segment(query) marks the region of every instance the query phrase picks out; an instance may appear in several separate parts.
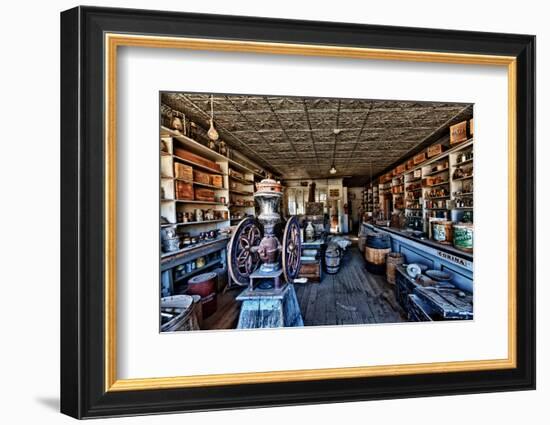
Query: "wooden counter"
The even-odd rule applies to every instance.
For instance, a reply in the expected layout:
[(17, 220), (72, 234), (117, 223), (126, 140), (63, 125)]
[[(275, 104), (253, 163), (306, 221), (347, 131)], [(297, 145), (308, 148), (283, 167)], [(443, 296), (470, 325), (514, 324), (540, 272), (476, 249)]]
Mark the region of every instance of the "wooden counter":
[(445, 271), (449, 272), (453, 276), (451, 281), (454, 285), (463, 290), (469, 292), (473, 292), (473, 255), (456, 249), (451, 246), (440, 244), (436, 242), (425, 239), (421, 239), (414, 237), (408, 233), (397, 229), (384, 227), (363, 223), (363, 226), (369, 230), (388, 234), (391, 239), (392, 251), (402, 253), (405, 257), (407, 263), (419, 263), (427, 265), (431, 269)]

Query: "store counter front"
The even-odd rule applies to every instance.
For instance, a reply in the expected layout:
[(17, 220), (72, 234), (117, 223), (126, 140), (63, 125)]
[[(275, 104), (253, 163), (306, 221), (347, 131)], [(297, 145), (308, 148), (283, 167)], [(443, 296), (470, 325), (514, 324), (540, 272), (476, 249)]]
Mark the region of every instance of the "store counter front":
[(416, 237), (410, 232), (393, 228), (379, 226), (371, 224), (363, 223), (363, 231), (371, 231), (385, 233), (390, 236), (392, 252), (402, 253), (405, 257), (406, 263), (418, 263), (426, 265), (431, 269), (445, 271), (451, 273), (452, 277), (451, 283), (462, 290), (473, 293), (473, 254), (461, 251), (451, 246), (441, 244), (427, 239), (423, 239)]

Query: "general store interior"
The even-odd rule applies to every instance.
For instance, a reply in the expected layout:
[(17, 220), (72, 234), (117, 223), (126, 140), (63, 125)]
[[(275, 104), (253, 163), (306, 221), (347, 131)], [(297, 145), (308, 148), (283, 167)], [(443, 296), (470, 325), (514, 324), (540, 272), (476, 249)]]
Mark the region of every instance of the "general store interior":
[[(160, 331), (207, 330), (294, 326), (321, 326), (473, 319), (473, 201), (474, 127), (473, 104), (390, 100), (370, 100), (165, 92), (160, 96)], [(270, 286), (265, 277), (257, 286), (238, 261), (248, 255), (245, 266), (261, 267), (257, 254), (260, 238), (269, 231), (262, 218), (262, 193), (275, 194), (280, 219), (274, 232), (279, 246), (276, 261), (283, 270), (277, 275), (281, 282)], [(250, 222), (259, 233), (255, 250), (244, 252), (236, 239)], [(298, 254), (286, 257), (288, 223), (294, 223), (300, 240)]]

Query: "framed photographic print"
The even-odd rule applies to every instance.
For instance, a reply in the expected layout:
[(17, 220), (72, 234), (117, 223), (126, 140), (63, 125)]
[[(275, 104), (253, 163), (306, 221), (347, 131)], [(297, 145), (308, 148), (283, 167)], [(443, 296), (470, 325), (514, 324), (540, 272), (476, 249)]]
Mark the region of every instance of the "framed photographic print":
[(535, 40), (534, 36), (86, 7), (79, 7), (61, 13), (62, 92), (61, 155), (62, 171), (61, 412), (80, 418), (533, 389), (535, 385), (535, 87)]

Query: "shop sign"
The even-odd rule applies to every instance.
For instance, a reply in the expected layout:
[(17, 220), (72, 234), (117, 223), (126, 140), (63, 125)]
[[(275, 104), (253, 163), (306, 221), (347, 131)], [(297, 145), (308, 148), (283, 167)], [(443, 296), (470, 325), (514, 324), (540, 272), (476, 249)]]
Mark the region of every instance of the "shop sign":
[(472, 262), (449, 253), (437, 250), (437, 254), (439, 257), (458, 265), (459, 265), (466, 268), (470, 270), (474, 269), (473, 268)]

